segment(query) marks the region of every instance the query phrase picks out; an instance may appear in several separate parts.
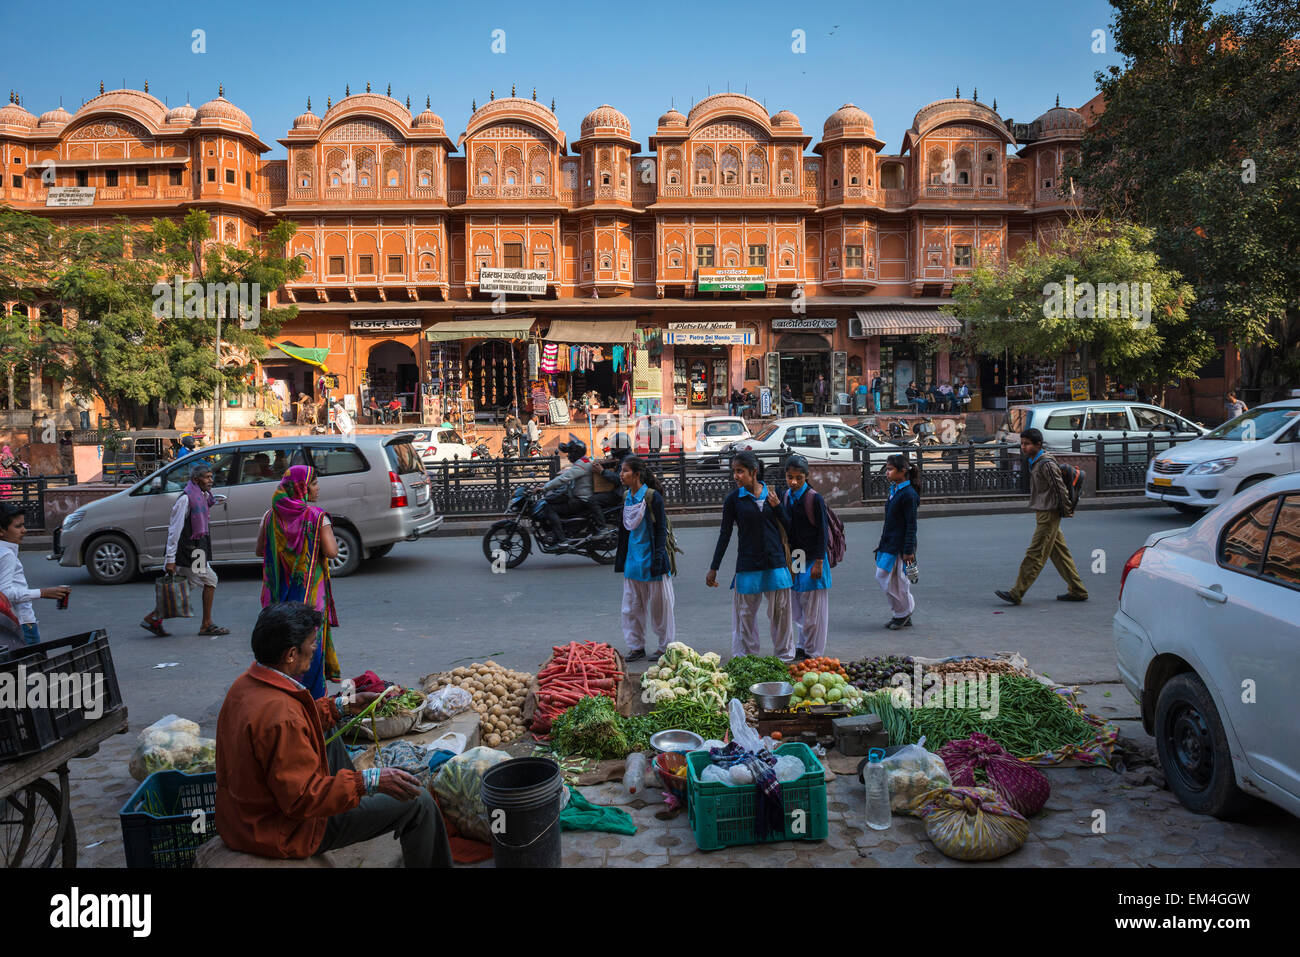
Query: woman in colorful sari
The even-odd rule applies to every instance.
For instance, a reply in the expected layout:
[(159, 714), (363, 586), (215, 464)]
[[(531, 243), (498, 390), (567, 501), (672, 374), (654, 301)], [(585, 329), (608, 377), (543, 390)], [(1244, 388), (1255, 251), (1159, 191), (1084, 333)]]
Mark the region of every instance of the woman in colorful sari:
[(262, 607), (281, 602), (302, 602), (322, 613), (322, 631), (311, 668), (301, 681), (315, 699), (325, 696), (325, 679), (341, 681), (340, 667), (332, 640), (331, 627), (339, 625), (331, 591), (328, 561), (339, 553), (328, 513), (311, 503), (318, 499), (319, 490), (315, 469), (305, 465), (293, 465), (284, 475), (259, 530), (257, 554), (264, 559)]

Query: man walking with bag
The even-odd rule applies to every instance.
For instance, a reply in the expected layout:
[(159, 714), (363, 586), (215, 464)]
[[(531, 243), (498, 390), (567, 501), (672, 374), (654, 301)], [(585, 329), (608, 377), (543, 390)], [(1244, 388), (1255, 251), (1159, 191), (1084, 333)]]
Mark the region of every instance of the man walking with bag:
[[(212, 637), (230, 634), (229, 629), (216, 625), (212, 619), (212, 610), (218, 578), (211, 565), (212, 551), (209, 517), (211, 507), (226, 499), (211, 495), (214, 480), (211, 468), (208, 464), (200, 462), (190, 466), (189, 480), (174, 504), (170, 516), (164, 562), (167, 575), (177, 577), (187, 591), (194, 582), (202, 585), (202, 617), (198, 634)], [(157, 636), (169, 636), (161, 624), (166, 615), (161, 596), (152, 612), (143, 619), (141, 626)]]
[(1035, 531), (1019, 571), (1018, 579), (1010, 591), (999, 590), (994, 593), (1003, 601), (1019, 606), (1025, 594), (1032, 585), (1049, 558), (1068, 586), (1068, 592), (1056, 597), (1062, 601), (1087, 601), (1088, 594), (1060, 529), (1060, 520), (1073, 514), (1071, 499), (1057, 462), (1042, 450), (1043, 436), (1040, 430), (1032, 427), (1021, 432), (1022, 457), (1030, 471), (1030, 508), (1036, 515)]

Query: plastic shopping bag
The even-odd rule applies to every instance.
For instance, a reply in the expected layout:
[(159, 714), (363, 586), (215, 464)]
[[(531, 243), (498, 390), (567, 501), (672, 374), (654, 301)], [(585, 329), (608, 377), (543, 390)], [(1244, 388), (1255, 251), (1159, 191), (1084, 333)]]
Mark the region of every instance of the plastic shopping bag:
[(467, 710), (473, 705), (473, 698), (471, 693), (464, 688), (452, 685), (448, 685), (430, 694), (425, 703), (424, 716), (434, 721), (443, 721)]
[(952, 783), (949, 773), (941, 757), (924, 749), (924, 738), (916, 744), (906, 746), (880, 761), (887, 772), (891, 803), (891, 810), (895, 813), (916, 813), (915, 809), (922, 795), (937, 788), (949, 787)]

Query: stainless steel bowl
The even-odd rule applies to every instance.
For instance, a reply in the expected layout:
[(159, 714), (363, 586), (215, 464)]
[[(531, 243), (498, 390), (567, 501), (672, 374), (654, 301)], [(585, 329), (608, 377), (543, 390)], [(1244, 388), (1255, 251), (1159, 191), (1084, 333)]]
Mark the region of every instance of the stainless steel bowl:
[(753, 684), (749, 689), (760, 709), (772, 711), (787, 709), (793, 696), (793, 686), (790, 682), (778, 681)]
[(701, 736), (685, 730), (669, 729), (653, 734), (650, 738), (650, 744), (658, 753), (684, 753), (701, 749), (704, 742)]

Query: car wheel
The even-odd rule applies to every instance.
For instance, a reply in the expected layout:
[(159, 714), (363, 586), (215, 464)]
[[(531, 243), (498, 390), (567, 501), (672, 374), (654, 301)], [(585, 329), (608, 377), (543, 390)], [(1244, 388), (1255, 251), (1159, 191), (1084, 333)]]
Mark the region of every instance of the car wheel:
[(371, 559), (382, 558), (391, 552), (395, 543), (387, 543), (389, 544), (372, 547), (369, 551), (368, 556)]
[(1236, 492), (1238, 494), (1245, 490), (1266, 480), (1269, 476), (1255, 476), (1245, 480), (1237, 487)]
[(129, 540), (123, 536), (115, 534), (107, 534), (94, 539), (85, 551), (85, 564), (92, 578), (97, 584), (108, 585), (124, 584), (130, 581), (136, 576), (138, 569), (136, 550)]
[(1173, 677), (1161, 690), (1156, 704), (1155, 731), (1158, 754), (1170, 788), (1184, 805), (1196, 812), (1222, 818), (1235, 816), (1249, 804), (1246, 796), (1237, 788), (1226, 736), (1220, 717), (1204, 684), (1194, 673), (1184, 672)]
[(339, 578), (353, 574), (360, 566), (363, 554), (362, 546), (359, 538), (355, 532), (350, 529), (335, 525), (333, 531), (338, 548), (338, 554), (329, 560), (330, 573), (332, 577)]

